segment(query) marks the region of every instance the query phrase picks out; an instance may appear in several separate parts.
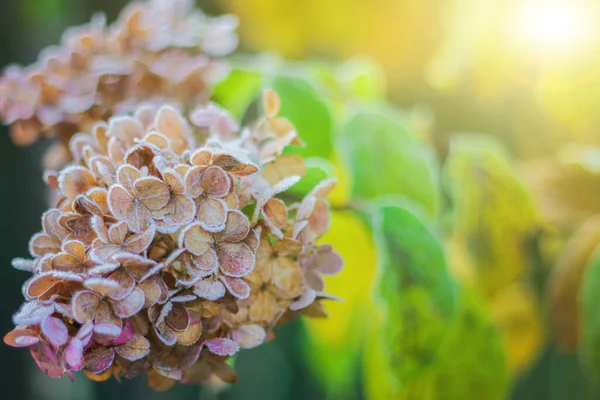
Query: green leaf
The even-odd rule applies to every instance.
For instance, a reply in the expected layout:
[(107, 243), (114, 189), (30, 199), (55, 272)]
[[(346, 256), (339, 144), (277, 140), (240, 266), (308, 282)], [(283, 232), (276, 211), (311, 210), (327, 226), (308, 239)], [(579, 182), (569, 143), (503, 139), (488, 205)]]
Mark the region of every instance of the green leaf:
[(313, 87), (306, 81), (297, 77), (279, 75), (273, 79), (273, 88), (281, 98), (281, 109), (280, 116), (288, 118), (294, 125), (300, 138), (305, 142), (306, 147), (302, 148), (296, 147), (287, 147), (286, 154), (298, 154), (304, 157), (317, 156), (327, 159), (331, 158), (333, 147), (332, 137), (333, 131), (333, 121), (331, 113), (326, 103), (322, 101)]
[(505, 398), (508, 387), (508, 379), (505, 356), (501, 336), (496, 328), (486, 315), (481, 298), (463, 288), (460, 298), (460, 304), (454, 319), (440, 349), (440, 365), (433, 382), (435, 398), (442, 398), (448, 400), (459, 400), (471, 398), (476, 393), (478, 398), (490, 400), (500, 400)]
[(438, 199), (438, 180), (432, 164), (432, 159), (424, 147), (407, 129), (402, 123), (387, 116), (374, 113), (361, 112), (351, 117), (343, 132), (344, 147), (346, 151), (344, 155), (347, 166), (350, 170), (353, 180), (352, 192), (355, 197), (369, 199), (384, 195), (404, 195), (418, 202), (432, 215), (436, 214)]
[(254, 71), (239, 69), (233, 69), (228, 76), (214, 87), (213, 100), (218, 104), (230, 112), (234, 118), (241, 119), (247, 108), (260, 93), (262, 78), (260, 74)]
[(598, 300), (600, 297), (600, 252), (597, 250), (593, 260), (587, 268), (583, 277), (582, 287), (580, 293), (580, 310), (581, 326), (579, 349), (579, 357), (582, 365), (592, 380), (598, 383), (600, 382), (600, 307), (598, 307)]
[(374, 340), (380, 343), (379, 348), (374, 348), (374, 354), (367, 354), (367, 360), (372, 359), (378, 360), (379, 366), (373, 365), (369, 368), (389, 369), (389, 373), (394, 379), (387, 387), (391, 393), (400, 392), (418, 398), (427, 398), (426, 393), (432, 390), (431, 382), (440, 360), (440, 345), (447, 333), (455, 311), (455, 285), (448, 272), (444, 250), (436, 235), (428, 225), (418, 216), (423, 213), (408, 200), (396, 206), (385, 206), (380, 209), (380, 237), (377, 241), (380, 245), (381, 274), (379, 281), (379, 293), (385, 309), (380, 331)]

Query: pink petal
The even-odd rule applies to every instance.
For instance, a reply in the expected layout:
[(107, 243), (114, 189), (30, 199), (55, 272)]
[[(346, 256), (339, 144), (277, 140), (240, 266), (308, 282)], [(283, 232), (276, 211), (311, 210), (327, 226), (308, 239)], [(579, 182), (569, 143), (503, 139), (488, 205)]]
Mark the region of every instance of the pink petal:
[(233, 340), (225, 338), (217, 338), (207, 341), (205, 344), (210, 351), (215, 354), (221, 356), (232, 356), (239, 351), (239, 344)]
[(40, 327), (43, 333), (50, 343), (58, 347), (64, 345), (67, 341), (69, 336), (67, 328), (63, 321), (57, 318), (48, 316), (43, 319), (40, 324)]
[(85, 356), (85, 369), (89, 372), (93, 374), (99, 374), (103, 372), (108, 369), (112, 365), (115, 358), (115, 352), (113, 348), (107, 347), (99, 347), (91, 352)]
[(249, 297), (250, 293), (250, 288), (248, 284), (244, 281), (242, 279), (224, 276), (220, 278), (231, 294), (239, 299), (245, 299)]

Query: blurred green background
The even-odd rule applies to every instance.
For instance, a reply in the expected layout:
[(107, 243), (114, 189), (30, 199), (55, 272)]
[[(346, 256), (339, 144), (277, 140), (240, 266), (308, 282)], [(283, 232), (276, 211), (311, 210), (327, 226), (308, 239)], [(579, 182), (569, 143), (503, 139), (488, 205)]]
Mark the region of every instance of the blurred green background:
[[(332, 197), (333, 226), (322, 242), (331, 242), (346, 259), (345, 271), (327, 282), (329, 292), (345, 299), (343, 303), (329, 304), (330, 320), (298, 321), (277, 331), (277, 341), (241, 353), (235, 362), (240, 380), (230, 388), (202, 388), (179, 386), (167, 393), (153, 393), (142, 380), (96, 384), (77, 375), (75, 383), (44, 377), (25, 351), (0, 346), (1, 399), (444, 399), (600, 399), (600, 321), (595, 304), (600, 295), (600, 264), (595, 254), (600, 237), (600, 54), (600, 2), (589, 0), (303, 0), (212, 0), (197, 2), (210, 15), (229, 11), (239, 16), (241, 45), (232, 74), (216, 90), (215, 99), (238, 117), (262, 85), (274, 87), (283, 99), (282, 113), (293, 121), (309, 147), (300, 152), (309, 159), (309, 174), (298, 191), (327, 172), (337, 176), (341, 183)], [(13, 145), (2, 127), (0, 165), (4, 213), (1, 238), (2, 332), (12, 328), (10, 317), (22, 301), (20, 285), (28, 276), (9, 267), (12, 257), (26, 257), (28, 238), (40, 228), (39, 216), (46, 207), (39, 159), (49, 142), (22, 149)], [(0, 0), (0, 64), (33, 62), (41, 48), (57, 43), (64, 27), (86, 23), (94, 11), (104, 11), (111, 22), (127, 2), (111, 0)], [(231, 87), (246, 89), (232, 94)]]

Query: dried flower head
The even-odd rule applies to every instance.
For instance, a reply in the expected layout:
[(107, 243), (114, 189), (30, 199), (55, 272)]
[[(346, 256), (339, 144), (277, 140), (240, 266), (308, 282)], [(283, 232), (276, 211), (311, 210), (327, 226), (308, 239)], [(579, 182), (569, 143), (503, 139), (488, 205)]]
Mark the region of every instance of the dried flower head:
[(69, 155), (65, 147), (73, 133), (88, 131), (97, 121), (106, 119), (116, 113), (129, 112), (141, 101), (159, 102), (167, 100), (189, 108), (206, 103), (210, 97), (211, 84), (224, 65), (217, 59), (232, 52), (237, 45), (237, 19), (229, 15), (211, 19), (193, 7), (193, 0), (148, 0), (130, 4), (113, 24), (107, 25), (103, 15), (96, 15), (89, 24), (69, 29), (64, 33), (60, 45), (44, 49), (36, 63), (27, 67), (9, 66), (0, 79), (0, 118), (11, 125), (11, 135), (14, 142), (21, 145), (32, 143), (40, 136), (58, 135), (57, 145), (48, 153), (47, 162), (56, 167), (67, 161)]
[[(318, 185), (307, 197), (289, 205), (279, 196), (297, 182), (305, 169), (301, 157), (281, 156), (285, 146), (298, 142), (293, 126), (278, 117), (279, 97), (268, 89), (263, 96), (265, 115), (251, 127), (243, 128), (224, 111), (212, 104), (191, 111), (191, 123), (175, 108), (169, 105), (137, 107), (132, 114), (113, 116), (105, 122), (97, 122), (88, 133), (79, 133), (70, 138), (69, 149), (73, 161), (57, 173), (46, 173), (48, 183), (57, 193), (57, 204), (42, 217), (42, 231), (32, 237), (30, 244), (31, 260), (15, 259), (14, 267), (33, 273), (22, 289), (27, 302), (14, 317), (16, 328), (4, 337), (8, 345), (28, 348), (40, 368), (54, 378), (83, 369), (88, 377), (100, 382), (113, 376), (131, 378), (146, 372), (151, 388), (165, 391), (177, 381), (194, 384), (207, 383), (213, 375), (232, 383), (237, 376), (226, 360), (242, 348), (252, 348), (273, 337), (273, 328), (301, 314), (323, 315), (321, 300), (326, 298), (322, 276), (339, 272), (343, 262), (330, 246), (314, 244), (327, 228), (329, 208), (324, 198), (334, 185), (331, 179)], [(168, 47), (177, 39), (186, 44), (193, 39), (173, 33), (161, 46)], [(142, 35), (134, 43), (139, 47), (152, 32), (136, 33)]]

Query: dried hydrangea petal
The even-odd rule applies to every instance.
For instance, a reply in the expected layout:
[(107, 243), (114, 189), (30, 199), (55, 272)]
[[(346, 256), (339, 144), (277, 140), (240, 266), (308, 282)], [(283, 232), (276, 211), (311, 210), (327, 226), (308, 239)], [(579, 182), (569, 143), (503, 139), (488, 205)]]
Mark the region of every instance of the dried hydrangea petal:
[(219, 261), (220, 269), (225, 275), (232, 277), (241, 277), (247, 275), (254, 267), (254, 255), (247, 245), (243, 243), (235, 243), (221, 242), (216, 249)]
[(150, 342), (146, 338), (141, 335), (136, 333), (127, 343), (117, 346), (115, 348), (116, 353), (120, 356), (130, 361), (135, 361), (140, 359), (144, 357), (149, 354), (150, 350)]
[(63, 345), (67, 342), (69, 336), (67, 328), (63, 321), (54, 317), (48, 316), (41, 320), (40, 327), (42, 332), (47, 339), (51, 343), (55, 346), (59, 347)]
[(141, 310), (145, 302), (144, 296), (144, 292), (139, 288), (135, 288), (128, 296), (121, 300), (113, 302), (113, 308), (116, 315), (122, 318), (126, 318), (131, 316), (135, 314)]
[(20, 329), (16, 328), (4, 336), (4, 343), (10, 346), (15, 347), (29, 347), (38, 343), (40, 340), (36, 332), (30, 329)]
[(233, 330), (232, 331), (232, 337), (241, 347), (246, 349), (256, 347), (261, 344), (262, 344), (265, 339), (266, 335), (264, 328), (259, 325), (253, 324), (243, 325)]
[(217, 338), (206, 341), (205, 345), (211, 352), (217, 355), (224, 356), (231, 356), (239, 351), (239, 344), (233, 340), (225, 338)]
[(84, 366), (85, 370), (93, 374), (99, 374), (105, 371), (112, 366), (113, 362), (115, 358), (115, 349), (108, 347), (98, 347), (98, 348), (86, 354), (85, 358), (85, 362)]

